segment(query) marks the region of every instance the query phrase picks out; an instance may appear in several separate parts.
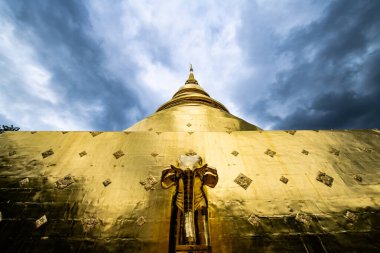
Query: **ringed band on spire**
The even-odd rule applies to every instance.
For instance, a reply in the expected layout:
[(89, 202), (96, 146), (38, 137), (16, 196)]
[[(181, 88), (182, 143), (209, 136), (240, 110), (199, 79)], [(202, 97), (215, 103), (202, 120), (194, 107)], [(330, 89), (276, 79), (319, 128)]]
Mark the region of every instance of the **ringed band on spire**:
[(170, 108), (174, 106), (183, 105), (188, 104), (186, 105), (193, 104), (204, 105), (216, 108), (226, 112), (228, 112), (227, 108), (219, 102), (211, 98), (208, 93), (203, 90), (200, 86), (197, 81), (194, 77), (192, 64), (190, 64), (190, 73), (188, 78), (185, 83), (185, 85), (180, 88), (174, 95), (172, 99), (164, 104), (158, 108), (157, 112), (163, 110)]
[(127, 131), (146, 131), (153, 126), (155, 130), (159, 129), (163, 129), (164, 132), (177, 131), (189, 131), (189, 124), (185, 125), (183, 123), (185, 119), (197, 122), (197, 126), (194, 125), (190, 130), (201, 131), (224, 131), (227, 129), (231, 131), (260, 130), (257, 126), (251, 124), (231, 114), (223, 104), (212, 98), (210, 96), (198, 83), (194, 77), (192, 65), (190, 63), (190, 74), (185, 84), (180, 87), (170, 100), (160, 106), (154, 114), (137, 123), (133, 126), (127, 129)]

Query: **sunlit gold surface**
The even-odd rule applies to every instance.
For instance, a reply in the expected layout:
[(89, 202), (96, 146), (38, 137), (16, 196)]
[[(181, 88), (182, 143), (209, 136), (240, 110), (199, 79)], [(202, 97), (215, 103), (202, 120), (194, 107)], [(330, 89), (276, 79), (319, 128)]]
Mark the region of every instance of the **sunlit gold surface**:
[(155, 113), (139, 122), (124, 131), (135, 131), (170, 132), (193, 132), (222, 131), (255, 130), (261, 129), (233, 115), (221, 110), (212, 107), (199, 105), (195, 104), (191, 105), (187, 104), (187, 105), (176, 106)]
[[(347, 231), (358, 231), (357, 224), (351, 227), (345, 225), (344, 213), (348, 210), (356, 211), (370, 208), (377, 210), (380, 204), (380, 173), (379, 169), (380, 133), (374, 130), (363, 131), (298, 131), (293, 135), (283, 131), (193, 132), (162, 132), (158, 134), (154, 131), (122, 132), (104, 132), (94, 137), (88, 132), (35, 132), (7, 132), (0, 135), (2, 210), (2, 223), (8, 219), (24, 219), (10, 216), (5, 210), (10, 203), (14, 209), (19, 205), (28, 205), (18, 199), (19, 180), (29, 177), (30, 183), (28, 187), (30, 193), (27, 203), (41, 206), (27, 214), (27, 221), (32, 223), (46, 213), (48, 221), (45, 229), (33, 233), (39, 237), (47, 236), (54, 231), (54, 222), (59, 221), (68, 223), (95, 216), (101, 221), (89, 232), (80, 232), (67, 237), (73, 239), (82, 236), (97, 240), (128, 239), (136, 251), (147, 252), (167, 252), (169, 233), (169, 224), (172, 193), (158, 187), (148, 192), (139, 182), (152, 174), (158, 181), (163, 169), (176, 162), (178, 157), (191, 149), (204, 158), (205, 162), (218, 169), (219, 181), (215, 188), (207, 192), (209, 199), (210, 234), (214, 252), (228, 252), (253, 246), (256, 239), (251, 239), (249, 245), (241, 245), (240, 239), (254, 238), (261, 234), (286, 234), (299, 233), (292, 227), (272, 223), (280, 217), (293, 217), (299, 212), (313, 215), (319, 219), (309, 228), (305, 228), (307, 233), (343, 233)], [(63, 190), (56, 189), (55, 181), (69, 174), (75, 177), (75, 183)], [(252, 184), (245, 190), (233, 181), (241, 172), (253, 180)], [(315, 179), (320, 170), (335, 178), (331, 188)], [(261, 217), (263, 223), (257, 228), (248, 223), (251, 213)], [(65, 204), (65, 210), (61, 216), (56, 216), (49, 210), (59, 204)], [(371, 224), (360, 222), (359, 231), (371, 231)], [(51, 148), (54, 155), (43, 158), (41, 153)], [(142, 215), (146, 221), (141, 227), (135, 222)], [(107, 188), (101, 183), (108, 178), (113, 182)], [(267, 148), (277, 153), (272, 157), (265, 154)], [(117, 159), (113, 154), (120, 150), (125, 154)], [(282, 175), (290, 181), (286, 185), (280, 181)], [(338, 156), (330, 152), (332, 147), (340, 152)], [(362, 183), (354, 179), (355, 175), (362, 176)], [(16, 154), (9, 156), (9, 152), (15, 150)], [(78, 155), (86, 150), (87, 156)], [(303, 154), (302, 150), (308, 150), (308, 155)]]

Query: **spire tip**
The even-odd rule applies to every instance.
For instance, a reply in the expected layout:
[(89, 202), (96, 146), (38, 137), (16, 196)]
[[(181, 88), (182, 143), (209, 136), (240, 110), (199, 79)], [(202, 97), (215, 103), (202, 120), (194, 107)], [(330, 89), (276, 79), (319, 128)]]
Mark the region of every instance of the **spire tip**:
[(192, 64), (190, 64), (190, 72), (189, 77), (185, 84), (198, 84), (197, 80), (194, 78), (193, 69)]

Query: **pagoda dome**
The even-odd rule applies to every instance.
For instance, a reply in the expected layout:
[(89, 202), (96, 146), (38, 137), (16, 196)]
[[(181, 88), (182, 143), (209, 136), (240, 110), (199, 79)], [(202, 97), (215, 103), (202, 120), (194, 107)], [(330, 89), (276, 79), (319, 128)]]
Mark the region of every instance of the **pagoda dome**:
[(190, 67), (190, 74), (184, 85), (173, 95), (172, 99), (160, 106), (155, 113), (136, 123), (124, 131), (152, 131), (165, 132), (188, 131), (192, 132), (197, 131), (228, 131), (261, 130), (261, 129), (229, 113), (228, 109), (221, 103), (210, 96), (198, 83), (194, 76), (193, 69), (194, 68)]

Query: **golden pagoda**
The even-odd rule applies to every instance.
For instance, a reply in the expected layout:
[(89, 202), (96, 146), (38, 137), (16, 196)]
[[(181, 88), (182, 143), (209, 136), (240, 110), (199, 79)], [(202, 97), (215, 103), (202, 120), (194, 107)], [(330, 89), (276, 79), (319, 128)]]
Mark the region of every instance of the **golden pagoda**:
[(378, 129), (329, 131), (263, 130), (229, 113), (225, 106), (212, 98), (198, 83), (191, 67), (189, 78), (168, 102), (159, 107), (155, 113), (123, 131), (117, 132), (42, 132), (6, 131), (0, 134), (0, 245), (3, 252), (236, 252), (379, 252), (380, 248), (378, 240), (380, 228), (380, 133)]
[(183, 131), (187, 132), (222, 131), (253, 131), (261, 129), (231, 114), (223, 104), (211, 98), (209, 94), (201, 88), (194, 76), (192, 66), (190, 66), (190, 73), (188, 78), (184, 85), (176, 92), (171, 100), (165, 103), (157, 109), (156, 113), (146, 118), (125, 130), (128, 131), (146, 131), (150, 129), (162, 132), (176, 132)]

